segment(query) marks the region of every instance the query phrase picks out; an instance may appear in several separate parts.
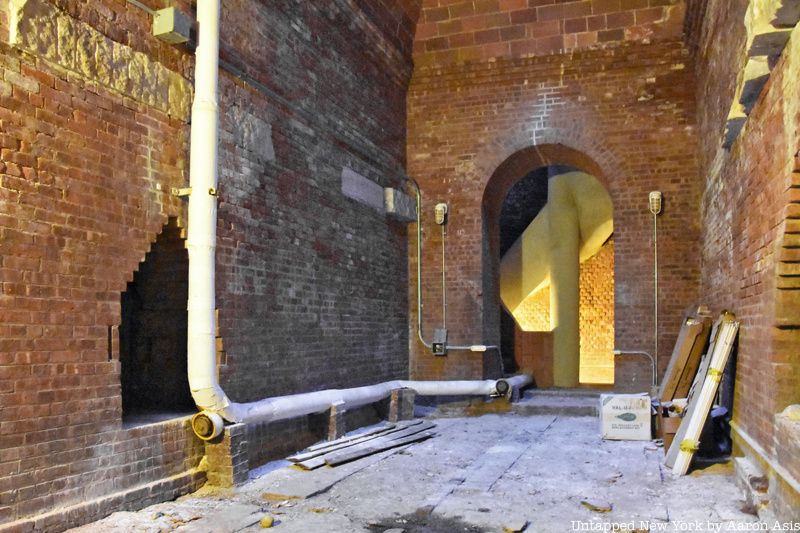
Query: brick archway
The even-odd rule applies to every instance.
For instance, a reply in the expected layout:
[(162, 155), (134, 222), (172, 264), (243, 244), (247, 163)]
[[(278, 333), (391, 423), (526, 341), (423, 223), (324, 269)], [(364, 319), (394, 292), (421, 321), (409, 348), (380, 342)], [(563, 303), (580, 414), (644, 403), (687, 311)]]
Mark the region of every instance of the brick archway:
[(528, 172), (540, 167), (554, 165), (568, 165), (579, 169), (598, 178), (605, 187), (609, 189), (609, 182), (601, 166), (585, 153), (560, 143), (529, 146), (516, 151), (499, 164), (489, 178), (484, 189), (482, 204), (485, 218), (487, 214), (498, 214), (503, 201), (511, 187)]
[(591, 157), (583, 152), (561, 143), (552, 143), (525, 147), (518, 150), (501, 162), (492, 173), (487, 182), (483, 192), (481, 208), (482, 212), (482, 277), (484, 304), (483, 309), (483, 320), (484, 334), (486, 338), (500, 339), (501, 306), (499, 292), (500, 234), (499, 219), (504, 200), (512, 187), (528, 173), (539, 168), (555, 165), (563, 165), (573, 167), (594, 176), (610, 191), (610, 184), (602, 167)]

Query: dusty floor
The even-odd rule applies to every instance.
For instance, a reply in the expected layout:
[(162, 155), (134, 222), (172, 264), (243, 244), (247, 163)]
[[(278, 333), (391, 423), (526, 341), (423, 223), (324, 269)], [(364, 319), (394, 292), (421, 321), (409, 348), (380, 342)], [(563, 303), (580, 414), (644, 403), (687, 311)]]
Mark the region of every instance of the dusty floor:
[[(511, 413), (475, 417), (435, 418), (437, 435), (433, 439), (333, 468), (304, 472), (287, 467), (288, 462), (275, 462), (252, 472), (250, 482), (234, 491), (207, 490), (134, 513), (117, 513), (101, 521), (72, 531), (83, 533), (185, 531), (208, 532), (260, 531), (259, 521), (266, 513), (275, 517), (274, 531), (344, 533), (403, 530), (407, 533), (503, 532), (504, 527), (532, 532), (611, 531), (730, 531), (758, 522), (754, 516), (741, 512), (741, 496), (733, 481), (730, 467), (718, 465), (676, 480), (661, 465), (663, 451), (648, 442), (618, 442), (599, 439), (597, 418), (581, 416), (522, 416)], [(591, 508), (612, 508), (605, 513)]]

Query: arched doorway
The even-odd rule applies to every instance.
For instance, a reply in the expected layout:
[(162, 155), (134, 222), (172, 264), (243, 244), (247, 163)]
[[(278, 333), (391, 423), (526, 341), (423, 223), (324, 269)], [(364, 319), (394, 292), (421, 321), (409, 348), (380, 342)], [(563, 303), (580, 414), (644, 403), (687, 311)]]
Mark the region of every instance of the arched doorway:
[(483, 198), (484, 324), (499, 329), (507, 369), (521, 368), (533, 372), (539, 386), (575, 386), (579, 384), (613, 384), (614, 314), (614, 261), (612, 207), (601, 169), (584, 154), (563, 145), (545, 145), (522, 150), (512, 155), (498, 167), (487, 184)]

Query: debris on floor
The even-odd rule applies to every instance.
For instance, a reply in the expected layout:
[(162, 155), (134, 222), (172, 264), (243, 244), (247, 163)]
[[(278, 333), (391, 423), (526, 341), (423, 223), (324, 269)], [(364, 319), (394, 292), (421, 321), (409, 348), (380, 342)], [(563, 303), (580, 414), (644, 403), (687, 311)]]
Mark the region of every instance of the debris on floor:
[(604, 502), (586, 500), (582, 500), (581, 504), (588, 509), (594, 512), (601, 513), (607, 513), (613, 511), (613, 504)]
[[(721, 525), (722, 531), (759, 524), (757, 518), (741, 511), (743, 498), (733, 479), (733, 468), (711, 467), (681, 478), (668, 475), (662, 464), (664, 451), (646, 452), (647, 441), (606, 441), (597, 433), (597, 416), (522, 416), (512, 413), (435, 419), (437, 438), (385, 450), (335, 467), (302, 471), (283, 461), (264, 469), (247, 483), (232, 490), (209, 489), (133, 513), (118, 513), (76, 530), (80, 533), (157, 533), (164, 530), (182, 533), (254, 533), (262, 530), (261, 521), (267, 514), (275, 520), (271, 529), (279, 533), (380, 533), (399, 529), (407, 533), (505, 533), (526, 522), (525, 532), (601, 531), (605, 525), (628, 524), (627, 531), (681, 531), (680, 526), (696, 522)], [(611, 509), (606, 512), (593, 511), (581, 502)]]

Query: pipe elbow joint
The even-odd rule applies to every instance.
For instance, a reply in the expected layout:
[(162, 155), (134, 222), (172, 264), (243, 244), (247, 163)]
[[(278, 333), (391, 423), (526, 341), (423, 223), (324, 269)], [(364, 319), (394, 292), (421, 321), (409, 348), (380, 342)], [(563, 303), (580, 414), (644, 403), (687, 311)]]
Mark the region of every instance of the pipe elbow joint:
[(193, 398), (196, 405), (201, 412), (212, 413), (216, 413), (225, 420), (231, 423), (237, 423), (242, 421), (236, 409), (236, 405), (231, 402), (218, 384), (205, 384), (201, 387), (195, 388), (192, 387), (192, 380), (190, 375), (190, 387)]
[(507, 380), (503, 379), (498, 379), (495, 385), (495, 394), (492, 396), (506, 397), (510, 394), (511, 390), (511, 386)]
[(201, 411), (192, 417), (191, 422), (192, 430), (198, 438), (205, 441), (209, 441), (222, 434), (224, 427), (224, 420), (219, 414), (208, 411)]

